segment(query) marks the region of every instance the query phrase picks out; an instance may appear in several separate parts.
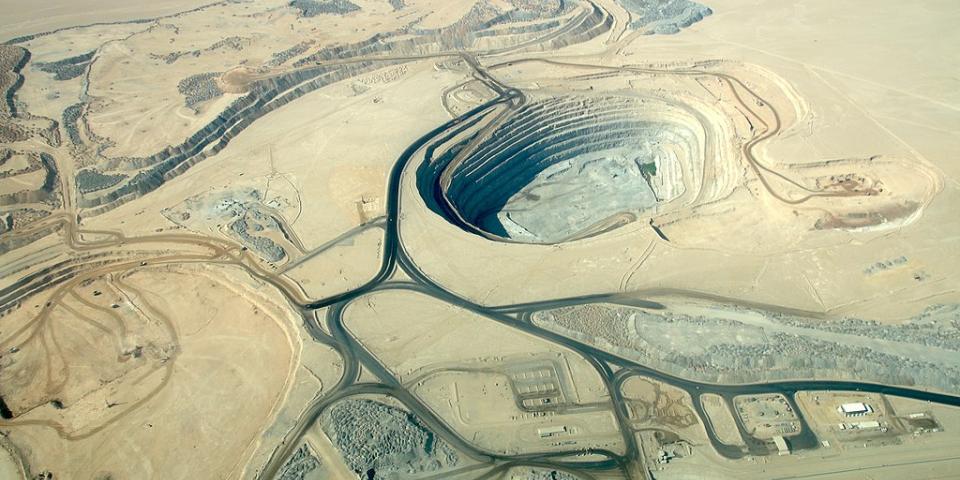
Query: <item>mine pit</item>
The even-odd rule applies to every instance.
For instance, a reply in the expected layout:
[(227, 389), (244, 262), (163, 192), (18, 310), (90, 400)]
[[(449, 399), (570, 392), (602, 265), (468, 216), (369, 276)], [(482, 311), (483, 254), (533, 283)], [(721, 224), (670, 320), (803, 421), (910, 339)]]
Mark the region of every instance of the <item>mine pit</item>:
[(54, 0), (6, 7), (0, 58), (0, 479), (149, 478), (585, 480), (619, 478), (955, 478), (960, 460), (960, 256), (957, 251), (960, 172), (953, 161), (957, 103), (952, 73), (960, 69), (957, 1), (904, 9), (901, 2), (726, 2), (693, 0), (329, 0), (122, 2)]
[[(520, 109), (469, 152), (448, 152), (450, 160), (442, 172), (421, 169), (420, 176), (437, 175), (432, 191), (421, 191), (447, 206), (436, 210), (454, 215), (457, 223), (491, 238), (524, 243), (552, 244), (592, 236), (638, 219), (684, 190), (678, 164), (701, 157), (701, 152), (695, 131), (688, 125), (658, 116), (659, 106), (651, 108), (650, 102), (631, 97), (591, 97), (563, 96), (534, 101)], [(677, 172), (666, 180), (657, 177), (658, 172)]]

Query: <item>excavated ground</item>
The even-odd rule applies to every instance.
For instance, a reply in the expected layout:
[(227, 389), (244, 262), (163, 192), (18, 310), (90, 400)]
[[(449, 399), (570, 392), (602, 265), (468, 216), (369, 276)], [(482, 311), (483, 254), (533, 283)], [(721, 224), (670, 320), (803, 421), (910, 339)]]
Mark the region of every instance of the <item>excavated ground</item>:
[[(607, 96), (603, 97), (562, 96), (531, 101), (471, 150), (450, 161), (439, 177), (442, 199), (462, 222), (492, 236), (528, 243), (556, 243), (590, 235), (637, 218), (652, 209), (669, 194), (663, 182), (654, 181), (658, 171), (674, 170), (677, 163), (702, 156), (696, 133), (687, 126), (656, 116), (640, 98)], [(423, 170), (421, 176), (438, 175), (436, 171)]]
[[(592, 39), (608, 32), (613, 21), (607, 12), (586, 1), (567, 2), (518, 2), (514, 5), (479, 2), (460, 19), (440, 29), (420, 26), (379, 32), (359, 42), (318, 45), (298, 43), (291, 46), (264, 34), (255, 39), (234, 35), (203, 48), (206, 34), (185, 28), (157, 31), (155, 44), (191, 44), (191, 50), (179, 46), (170, 51), (138, 54), (136, 66), (108, 51), (99, 52), (94, 68), (85, 54), (41, 65), (45, 70), (68, 79), (78, 71), (88, 72), (91, 92), (109, 92), (112, 103), (102, 101), (91, 108), (80, 103), (64, 114), (64, 125), (84, 164), (95, 165), (100, 173), (119, 179), (114, 184), (96, 189), (81, 189), (78, 201), (86, 216), (95, 216), (148, 193), (207, 158), (215, 155), (243, 130), (267, 114), (315, 90), (394, 64), (407, 62), (402, 57), (436, 55), (459, 51), (490, 51), (555, 48)], [(171, 78), (184, 105), (196, 113), (215, 106), (211, 101), (230, 93), (239, 95), (231, 102), (201, 128), (190, 132), (181, 143), (172, 143), (158, 150), (129, 144), (122, 140), (124, 132), (117, 130), (113, 115), (125, 115), (124, 109), (146, 97), (137, 85), (122, 87), (134, 91), (130, 98), (122, 97), (112, 81), (133, 75), (118, 75), (112, 68), (158, 71), (180, 68), (186, 59), (215, 63), (223, 52), (236, 52), (231, 61), (244, 64), (249, 81), (238, 82), (238, 71), (219, 74), (220, 68), (190, 67), (192, 74), (178, 80)], [(330, 14), (356, 14), (361, 7), (350, 2), (303, 0), (290, 3), (287, 9), (297, 12), (299, 22), (320, 22)], [(383, 19), (401, 14), (372, 11), (367, 13)], [(137, 39), (120, 41), (132, 49)], [(174, 23), (187, 22), (191, 16), (187, 13)], [(270, 60), (256, 66), (266, 51)], [(140, 132), (144, 137), (165, 132)], [(380, 61), (359, 61), (380, 56)]]

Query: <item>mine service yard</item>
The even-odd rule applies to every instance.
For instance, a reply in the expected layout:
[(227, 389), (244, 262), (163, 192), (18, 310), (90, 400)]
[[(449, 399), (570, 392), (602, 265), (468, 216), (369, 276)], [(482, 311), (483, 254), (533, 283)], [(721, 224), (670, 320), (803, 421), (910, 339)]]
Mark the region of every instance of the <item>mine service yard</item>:
[(960, 479), (960, 32), (960, 4), (954, 1), (596, 0), (0, 0), (0, 480), (121, 479), (374, 480), (909, 480)]

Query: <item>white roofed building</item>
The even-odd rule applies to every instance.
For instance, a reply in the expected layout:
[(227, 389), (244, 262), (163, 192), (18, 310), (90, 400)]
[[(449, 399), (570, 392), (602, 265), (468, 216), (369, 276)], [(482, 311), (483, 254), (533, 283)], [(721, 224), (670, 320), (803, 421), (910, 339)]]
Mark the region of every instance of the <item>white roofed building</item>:
[(860, 402), (855, 402), (853, 403), (844, 403), (838, 408), (838, 412), (839, 412), (847, 416), (858, 416), (867, 414), (872, 412), (872, 408), (868, 405), (864, 403)]

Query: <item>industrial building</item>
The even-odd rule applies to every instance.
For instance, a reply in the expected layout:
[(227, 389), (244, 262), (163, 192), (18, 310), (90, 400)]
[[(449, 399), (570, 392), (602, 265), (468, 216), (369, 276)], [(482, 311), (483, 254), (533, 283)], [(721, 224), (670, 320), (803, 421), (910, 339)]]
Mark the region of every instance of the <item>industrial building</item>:
[(886, 429), (882, 427), (881, 423), (877, 421), (863, 421), (849, 424), (843, 423), (839, 424), (839, 430), (862, 430), (881, 429), (882, 431), (886, 431)]
[(846, 416), (862, 416), (873, 412), (873, 409), (867, 404), (860, 402), (856, 402), (852, 403), (845, 403), (838, 407), (838, 412)]
[(538, 428), (538, 433), (541, 438), (547, 438), (562, 434), (567, 432), (566, 426), (557, 426)]

